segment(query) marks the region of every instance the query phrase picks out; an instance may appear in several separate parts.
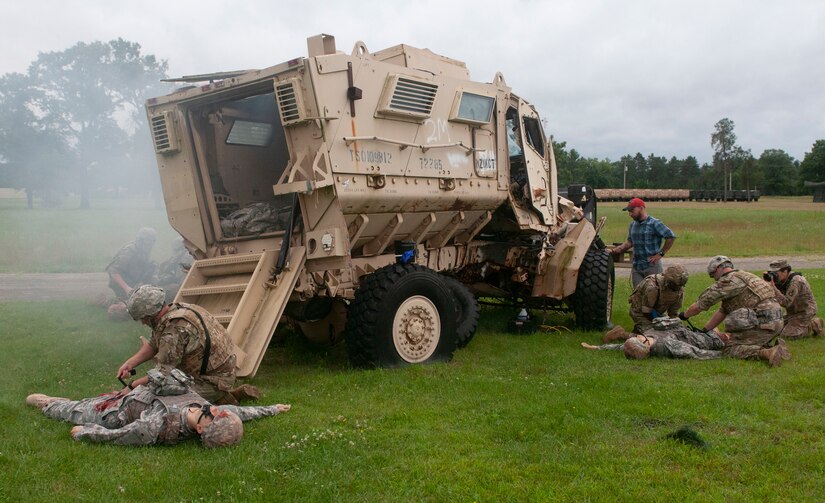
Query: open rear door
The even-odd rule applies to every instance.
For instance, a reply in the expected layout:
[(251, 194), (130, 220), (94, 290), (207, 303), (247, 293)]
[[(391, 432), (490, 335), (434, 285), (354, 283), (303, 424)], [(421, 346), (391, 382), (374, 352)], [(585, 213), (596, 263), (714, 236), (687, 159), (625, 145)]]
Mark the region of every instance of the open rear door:
[(231, 255), (195, 261), (175, 300), (182, 302), (197, 304), (207, 310), (225, 326), (234, 344), (239, 370), (238, 377), (251, 377), (255, 375), (306, 260), (306, 248), (302, 246), (291, 246), (285, 269), (273, 281), (270, 277), (280, 250), (269, 250), (259, 253)]

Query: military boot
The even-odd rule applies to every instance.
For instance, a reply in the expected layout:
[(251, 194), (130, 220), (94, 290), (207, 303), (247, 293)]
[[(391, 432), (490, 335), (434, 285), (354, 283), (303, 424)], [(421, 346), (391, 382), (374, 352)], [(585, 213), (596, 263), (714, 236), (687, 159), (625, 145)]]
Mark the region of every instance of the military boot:
[(260, 392), (258, 388), (249, 384), (244, 384), (230, 391), (233, 397), (240, 402), (246, 400), (254, 400), (256, 401), (260, 399)]
[(814, 336), (823, 336), (823, 320), (818, 317), (814, 317), (811, 321), (809, 325), (809, 329)]
[(66, 401), (70, 399), (59, 397), (53, 397), (43, 394), (31, 394), (27, 396), (26, 401), (28, 405), (34, 406), (42, 410), (44, 408), (48, 405), (56, 401)]
[(617, 325), (604, 334), (602, 340), (605, 343), (609, 343), (621, 340), (622, 341), (626, 340), (631, 336), (622, 326)]
[(759, 359), (767, 361), (770, 367), (777, 367), (781, 365), (783, 359), (780, 346), (772, 346), (774, 347), (760, 349), (758, 352)]
[(779, 350), (782, 360), (787, 361), (791, 359), (791, 355), (788, 347), (784, 340), (780, 338), (778, 341), (777, 346)]

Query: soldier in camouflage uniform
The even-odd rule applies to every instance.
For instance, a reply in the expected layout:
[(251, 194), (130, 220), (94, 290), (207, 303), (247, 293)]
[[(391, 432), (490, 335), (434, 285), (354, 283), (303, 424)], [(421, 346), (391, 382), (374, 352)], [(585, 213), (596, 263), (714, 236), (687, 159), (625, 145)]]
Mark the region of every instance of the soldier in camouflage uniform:
[[(676, 318), (682, 306), (684, 289), (689, 277), (687, 270), (679, 264), (667, 267), (663, 273), (646, 276), (634, 289), (629, 299), (630, 307), (629, 314), (634, 323), (633, 334), (642, 334), (653, 327), (653, 319), (666, 315)], [(607, 343), (619, 340), (627, 340), (632, 334), (627, 332), (618, 325), (604, 335), (603, 342)]]
[(789, 359), (790, 355), (784, 343), (778, 344), (775, 340), (783, 327), (781, 307), (776, 300), (773, 289), (770, 284), (749, 272), (736, 270), (731, 259), (725, 256), (716, 256), (711, 259), (707, 268), (709, 276), (715, 279), (715, 283), (706, 289), (686, 311), (679, 314), (679, 318), (684, 319), (694, 316), (720, 302), (721, 306), (711, 317), (703, 329), (712, 331), (724, 320), (726, 330), (731, 336), (723, 350), (726, 356), (747, 359), (766, 359), (772, 367), (779, 365), (782, 359)]
[(109, 275), (109, 285), (119, 301), (126, 302), (132, 290), (141, 285), (151, 281), (156, 267), (150, 258), (152, 249), (156, 241), (156, 233), (154, 229), (146, 227), (139, 230), (134, 241), (127, 244), (117, 252), (110, 264), (106, 267), (106, 271)]
[[(234, 346), (225, 329), (209, 312), (197, 305), (178, 303), (166, 304), (164, 290), (150, 285), (144, 285), (135, 290), (129, 298), (127, 309), (132, 318), (152, 328), (152, 335), (149, 341), (143, 340), (141, 348), (120, 367), (117, 374), (119, 378), (127, 378), (135, 367), (153, 358), (156, 362), (156, 369), (167, 375), (172, 369), (177, 368), (194, 378), (193, 390), (211, 402), (221, 404), (235, 404), (239, 398), (259, 398), (258, 390), (249, 384), (233, 389), (236, 375), (236, 358), (234, 354)], [(136, 385), (146, 384), (145, 376), (132, 383)]]
[(792, 339), (806, 337), (811, 334), (818, 336), (823, 334), (823, 320), (817, 316), (817, 304), (807, 280), (800, 274), (791, 271), (791, 267), (786, 260), (778, 260), (769, 264), (770, 270), (769, 276), (774, 289), (775, 295), (780, 305), (786, 309), (786, 315), (784, 319), (784, 327), (780, 335), (785, 338)]
[(641, 359), (650, 356), (672, 358), (679, 358), (703, 360), (718, 359), (724, 356), (722, 350), (725, 345), (724, 336), (714, 331), (704, 332), (691, 330), (681, 325), (677, 319), (658, 318), (651, 323), (651, 329), (645, 331), (643, 335), (635, 335), (623, 343), (605, 344), (598, 346), (591, 345), (583, 342), (582, 346), (588, 349), (607, 350), (623, 350), (627, 357), (633, 359)]
[(175, 444), (180, 441), (199, 436), (205, 447), (220, 447), (234, 445), (240, 442), (243, 434), (242, 422), (278, 414), (290, 410), (290, 405), (254, 406), (241, 407), (232, 405), (214, 406), (190, 389), (191, 379), (178, 371), (165, 376), (152, 369), (149, 373), (150, 380), (147, 385), (141, 385), (128, 392), (110, 393), (77, 401), (40, 394), (29, 395), (26, 400), (28, 404), (40, 408), (47, 417), (72, 423), (71, 435), (76, 440), (123, 445)]
[(167, 303), (173, 301), (188, 271), (191, 267), (194, 259), (185, 246), (181, 237), (177, 239), (172, 255), (158, 266), (156, 274), (153, 283), (161, 288), (165, 291)]

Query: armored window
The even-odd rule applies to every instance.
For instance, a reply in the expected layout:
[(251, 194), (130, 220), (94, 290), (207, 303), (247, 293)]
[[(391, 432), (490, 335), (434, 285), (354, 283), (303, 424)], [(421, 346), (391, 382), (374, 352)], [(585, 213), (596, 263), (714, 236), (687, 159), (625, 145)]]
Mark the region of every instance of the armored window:
[(461, 92), (458, 97), (457, 106), (455, 106), (450, 119), (455, 121), (478, 125), (488, 124), (490, 122), (495, 102), (495, 98), (469, 92)]
[(391, 115), (410, 118), (419, 121), (430, 117), (438, 89), (438, 85), (434, 83), (421, 81), (406, 76), (390, 75), (377, 111), (379, 115)]
[(266, 123), (256, 122), (241, 120), (235, 120), (226, 140), (227, 144), (263, 147), (269, 145), (272, 139), (273, 133), (273, 125)]
[(544, 141), (539, 120), (535, 118), (527, 117), (523, 117), (524, 126), (524, 130), (527, 142), (539, 155), (544, 156)]

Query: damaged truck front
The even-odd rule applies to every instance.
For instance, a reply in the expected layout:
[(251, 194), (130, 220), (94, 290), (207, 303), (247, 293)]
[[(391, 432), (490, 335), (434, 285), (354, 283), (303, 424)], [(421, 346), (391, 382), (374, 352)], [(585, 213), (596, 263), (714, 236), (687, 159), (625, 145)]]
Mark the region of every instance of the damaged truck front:
[(445, 360), (473, 337), (479, 313), (475, 297), (495, 298), (530, 307), (572, 310), (580, 327), (601, 328), (608, 322), (612, 303), (613, 266), (592, 222), (557, 190), (555, 160), (534, 107), (511, 91), (500, 73), (489, 83), (473, 82), (464, 63), (404, 44), (372, 53), (359, 41), (349, 55), (336, 50), (333, 36), (321, 35), (308, 39), (309, 55), (267, 69), (194, 77), (201, 83), (146, 102), (169, 221), (196, 258), (176, 300), (202, 305), (226, 325), (236, 347), (241, 375), (254, 376), (278, 322), (285, 317), (310, 340), (332, 342), (345, 339), (352, 363), (361, 366), (387, 366)]

